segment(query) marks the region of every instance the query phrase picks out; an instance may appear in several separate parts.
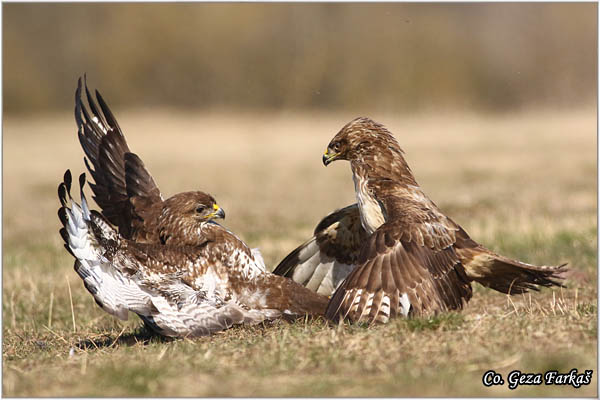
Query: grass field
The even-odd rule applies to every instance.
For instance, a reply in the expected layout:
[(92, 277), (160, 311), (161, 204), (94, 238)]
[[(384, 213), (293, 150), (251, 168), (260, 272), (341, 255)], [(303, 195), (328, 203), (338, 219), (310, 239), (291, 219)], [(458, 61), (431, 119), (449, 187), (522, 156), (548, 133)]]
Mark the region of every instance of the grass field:
[[(78, 176), (84, 167), (71, 114), (33, 118), (5, 118), (3, 139), (3, 396), (214, 396), (597, 396), (597, 236), (596, 115), (594, 109), (564, 112), (554, 111), (499, 115), (371, 115), (395, 133), (421, 186), (438, 205), (478, 241), (505, 255), (540, 264), (570, 263), (571, 270), (566, 287), (512, 298), (477, 286), (470, 305), (460, 314), (451, 313), (428, 320), (399, 320), (369, 329), (358, 326), (328, 326), (322, 321), (276, 322), (249, 328), (238, 327), (214, 336), (192, 340), (167, 340), (147, 336), (134, 315), (124, 324), (99, 309), (73, 270), (73, 259), (63, 248), (58, 232), (56, 188), (66, 167)], [(141, 156), (166, 197), (179, 191), (201, 189), (212, 193), (228, 214), (224, 223), (254, 247), (260, 247), (270, 268), (310, 235), (318, 220), (333, 209), (353, 203), (354, 194), (348, 163), (337, 162), (324, 169), (320, 155), (333, 135), (355, 114), (239, 114), (216, 112), (194, 115), (166, 110), (116, 112), (131, 148)], [(483, 387), (482, 375), (491, 368), (506, 377), (511, 370), (539, 373), (552, 369), (567, 373), (573, 368), (595, 371), (591, 384), (577, 389), (567, 386)]]

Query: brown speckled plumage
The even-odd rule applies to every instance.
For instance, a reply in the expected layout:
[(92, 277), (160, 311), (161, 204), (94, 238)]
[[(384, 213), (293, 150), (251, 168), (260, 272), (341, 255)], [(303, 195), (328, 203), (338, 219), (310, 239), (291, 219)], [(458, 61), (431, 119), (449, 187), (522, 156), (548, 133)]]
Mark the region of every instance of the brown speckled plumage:
[[(325, 315), (331, 319), (347, 318), (352, 321), (385, 322), (398, 315), (428, 315), (442, 311), (461, 309), (472, 296), (472, 280), (501, 292), (514, 294), (544, 286), (558, 285), (565, 267), (533, 266), (495, 254), (472, 240), (462, 228), (441, 212), (419, 187), (394, 136), (382, 125), (368, 118), (356, 118), (343, 127), (331, 141), (323, 160), (326, 165), (335, 160), (348, 160), (351, 166), (358, 204), (347, 207), (328, 216), (318, 225), (313, 238), (295, 250), (274, 271), (304, 284), (314, 278), (315, 272), (321, 270), (320, 276), (338, 275), (337, 286)], [(358, 260), (351, 257), (358, 252)], [(344, 232), (339, 237), (335, 231)], [(322, 257), (326, 263), (318, 263)]]
[(151, 329), (168, 336), (195, 336), (209, 334), (237, 324), (251, 324), (282, 316), (295, 317), (324, 314), (328, 299), (286, 278), (266, 272), (260, 252), (248, 247), (241, 239), (212, 219), (224, 217), (224, 213), (211, 195), (198, 191), (182, 192), (164, 200), (157, 186), (139, 157), (131, 152), (115, 119), (100, 95), (96, 91), (97, 106), (85, 86), (89, 109), (83, 104), (81, 79), (77, 88), (75, 113), (80, 142), (86, 155), (86, 164), (95, 182), (91, 186), (101, 213), (89, 209), (84, 195), (85, 175), (80, 176), (81, 205), (70, 198), (71, 176), (68, 170), (59, 186), (61, 233), (68, 251), (76, 258), (75, 269), (98, 304), (106, 311), (122, 319), (127, 319), (128, 311), (137, 314)]

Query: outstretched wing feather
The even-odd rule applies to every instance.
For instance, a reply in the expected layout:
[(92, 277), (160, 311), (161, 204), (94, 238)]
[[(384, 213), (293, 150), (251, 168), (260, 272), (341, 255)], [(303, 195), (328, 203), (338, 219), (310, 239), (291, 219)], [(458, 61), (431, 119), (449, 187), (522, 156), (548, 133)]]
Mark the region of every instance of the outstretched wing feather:
[[(94, 194), (94, 199), (101, 208), (104, 216), (113, 224), (119, 227), (120, 233), (126, 238), (132, 238), (138, 230), (144, 228), (144, 223), (140, 224), (134, 216), (140, 217), (138, 213), (134, 210), (130, 200), (132, 196), (146, 197), (145, 205), (152, 204), (162, 201), (162, 197), (156, 184), (140, 159), (131, 152), (116, 119), (108, 106), (98, 91), (95, 92), (96, 97), (95, 101), (84, 79), (84, 88), (79, 78), (75, 99), (75, 118), (79, 128), (78, 133), (79, 140), (86, 156), (85, 163), (94, 181), (90, 186)], [(87, 100), (87, 107), (83, 100), (83, 89)]]
[(332, 295), (337, 286), (347, 277), (354, 267), (359, 256), (361, 246), (367, 236), (361, 224), (357, 204), (352, 205), (335, 211), (321, 220), (315, 229), (312, 237), (285, 257), (274, 270), (274, 274), (286, 276), (303, 285), (324, 295)]
[[(433, 249), (416, 242), (405, 241), (397, 232), (403, 231), (392, 224), (384, 224), (369, 238), (361, 255), (359, 265), (346, 279), (332, 297), (325, 316), (334, 320), (344, 316), (353, 321), (384, 322), (399, 314), (428, 315), (434, 312), (461, 308), (471, 296), (470, 282), (462, 270), (462, 266), (452, 246), (439, 249)], [(410, 309), (406, 309), (403, 298), (407, 299)]]

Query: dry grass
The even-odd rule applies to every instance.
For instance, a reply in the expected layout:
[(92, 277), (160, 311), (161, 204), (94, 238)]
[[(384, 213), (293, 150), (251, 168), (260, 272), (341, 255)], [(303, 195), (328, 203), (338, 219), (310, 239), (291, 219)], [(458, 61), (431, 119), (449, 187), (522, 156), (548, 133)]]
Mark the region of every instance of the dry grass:
[[(3, 395), (15, 396), (596, 396), (597, 379), (577, 390), (567, 386), (530, 386), (511, 391), (505, 386), (486, 388), (481, 384), (482, 373), (491, 368), (506, 375), (511, 370), (538, 372), (594, 369), (597, 363), (596, 121), (593, 109), (567, 113), (547, 112), (498, 116), (452, 115), (374, 116), (395, 132), (421, 185), (437, 204), (464, 227), (476, 239), (494, 249), (529, 262), (551, 264), (570, 262), (572, 269), (567, 288), (511, 298), (477, 287), (473, 299), (464, 313), (443, 315), (431, 320), (400, 320), (370, 329), (357, 326), (328, 327), (323, 321), (278, 322), (251, 328), (237, 328), (205, 339), (172, 341), (145, 337), (137, 318), (122, 324), (101, 311), (94, 303), (72, 269), (72, 259), (61, 247), (55, 189), (66, 167), (78, 174), (84, 168), (71, 114), (30, 119), (6, 119), (4, 126), (3, 205)], [(308, 236), (318, 220), (328, 212), (354, 201), (348, 165), (336, 162), (326, 169), (320, 163), (321, 154), (333, 134), (354, 115), (304, 114), (231, 115), (226, 113), (187, 114), (163, 111), (121, 113), (117, 115), (133, 149), (143, 158), (165, 195), (196, 188), (211, 192), (227, 212), (226, 224), (250, 244), (261, 248), (270, 267)]]

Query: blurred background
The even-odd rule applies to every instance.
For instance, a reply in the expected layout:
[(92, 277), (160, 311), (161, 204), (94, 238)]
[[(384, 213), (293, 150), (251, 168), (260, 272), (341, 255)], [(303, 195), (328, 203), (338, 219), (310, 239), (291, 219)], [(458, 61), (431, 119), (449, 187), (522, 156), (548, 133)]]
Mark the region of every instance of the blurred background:
[[(376, 4), (222, 4), (218, 3), (118, 4), (3, 4), (2, 238), (3, 394), (9, 397), (180, 396), (191, 397), (472, 396), (597, 397), (596, 382), (579, 390), (566, 386), (535, 386), (516, 393), (503, 386), (492, 392), (481, 385), (481, 374), (491, 367), (505, 375), (511, 368), (526, 371), (595, 369), (597, 359), (597, 3), (564, 3)], [(131, 149), (141, 157), (165, 197), (187, 189), (211, 192), (228, 214), (224, 224), (252, 246), (260, 248), (269, 269), (275, 267), (288, 253), (311, 236), (316, 223), (331, 211), (356, 201), (348, 162), (338, 162), (324, 168), (320, 159), (329, 140), (347, 121), (362, 114), (385, 124), (399, 141), (419, 184), (432, 200), (480, 243), (502, 254), (536, 264), (573, 266), (563, 293), (548, 290), (508, 302), (504, 295), (477, 288), (460, 331), (409, 332), (391, 327), (365, 346), (361, 329), (350, 334), (355, 342), (333, 342), (329, 332), (323, 332), (325, 353), (295, 347), (295, 334), (274, 341), (269, 333), (262, 338), (269, 347), (226, 340), (232, 348), (212, 347), (207, 351), (155, 346), (93, 351), (74, 358), (67, 355), (81, 338), (119, 336), (140, 326), (136, 318), (121, 324), (97, 307), (73, 271), (73, 259), (63, 248), (58, 226), (56, 188), (67, 168), (76, 176), (85, 170), (73, 115), (77, 78), (87, 72), (89, 87), (99, 89), (118, 120)], [(571, 311), (558, 316), (561, 298)], [(289, 354), (306, 354), (302, 361)]]
[(367, 114), (376, 111), (395, 113), (464, 109), (479, 111), (503, 111), (534, 107), (579, 107), (595, 103), (597, 83), (597, 5), (592, 3), (355, 4), (4, 4), (4, 44), (4, 111), (9, 114), (59, 111), (72, 106), (76, 77), (84, 73), (109, 97), (113, 108), (148, 107), (262, 109), (352, 110)]

